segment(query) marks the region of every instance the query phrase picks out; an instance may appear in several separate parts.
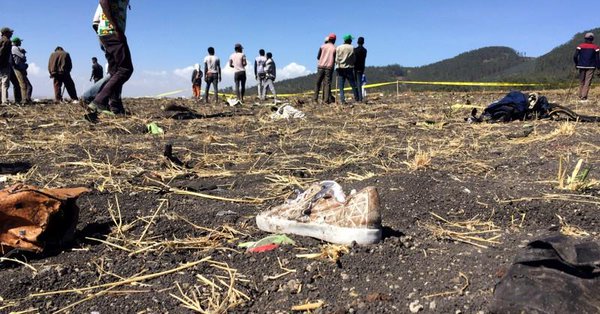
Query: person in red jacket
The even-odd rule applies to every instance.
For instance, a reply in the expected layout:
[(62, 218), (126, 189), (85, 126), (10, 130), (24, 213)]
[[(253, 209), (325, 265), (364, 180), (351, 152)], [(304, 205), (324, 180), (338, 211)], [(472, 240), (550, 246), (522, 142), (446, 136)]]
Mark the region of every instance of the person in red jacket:
[(585, 101), (587, 100), (588, 95), (595, 69), (600, 68), (600, 47), (593, 43), (594, 37), (594, 33), (586, 33), (584, 37), (585, 42), (577, 46), (575, 54), (573, 58), (577, 69), (579, 70), (580, 85), (579, 96), (580, 100)]

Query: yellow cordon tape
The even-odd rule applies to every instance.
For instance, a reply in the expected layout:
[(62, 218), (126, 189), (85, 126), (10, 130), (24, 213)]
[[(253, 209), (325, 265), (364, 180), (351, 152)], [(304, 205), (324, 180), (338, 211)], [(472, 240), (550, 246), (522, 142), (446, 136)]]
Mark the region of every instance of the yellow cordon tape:
[(416, 81), (398, 81), (399, 84), (408, 84), (431, 85), (437, 85), (460, 86), (500, 86), (498, 87), (507, 86), (514, 86), (518, 87), (529, 86), (543, 86), (547, 84), (531, 83), (517, 83), (495, 82), (438, 82)]
[(184, 90), (175, 90), (177, 91), (168, 92), (157, 95), (154, 97), (159, 98), (169, 96), (177, 94), (184, 92)]
[[(544, 86), (548, 84), (530, 83), (523, 83), (489, 82), (440, 82), (418, 81), (395, 81), (393, 82), (389, 82), (369, 84), (363, 85), (364, 89), (376, 88), (385, 86), (396, 85), (408, 84), (419, 85), (435, 85), (458, 86), (476, 86), (499, 87), (514, 87), (537, 86)], [(307, 92), (292, 94), (278, 94), (278, 97), (292, 97), (305, 95), (314, 93), (314, 91), (307, 91)], [(343, 89), (346, 91), (350, 91), (353, 89), (351, 87), (347, 87)], [(339, 92), (339, 89), (332, 89), (332, 92)]]
[[(455, 86), (472, 86), (495, 87), (517, 87), (540, 86), (545, 86), (548, 84), (532, 83), (521, 83), (499, 82), (442, 82), (420, 81), (396, 81), (392, 82), (387, 82), (362, 85), (366, 89), (375, 88), (392, 85), (402, 85), (406, 84), (417, 85), (432, 85)], [(278, 94), (277, 97), (292, 97), (310, 95), (314, 93), (314, 91), (305, 91), (307, 92), (288, 94)], [(168, 92), (154, 96), (158, 98), (174, 95), (184, 92), (184, 90), (176, 90), (178, 91)], [(228, 97), (235, 97), (235, 95), (221, 93), (219, 94)], [(352, 91), (351, 86), (343, 89), (345, 90)], [(340, 89), (332, 89), (332, 92), (338, 92)], [(208, 94), (214, 94), (212, 91)]]

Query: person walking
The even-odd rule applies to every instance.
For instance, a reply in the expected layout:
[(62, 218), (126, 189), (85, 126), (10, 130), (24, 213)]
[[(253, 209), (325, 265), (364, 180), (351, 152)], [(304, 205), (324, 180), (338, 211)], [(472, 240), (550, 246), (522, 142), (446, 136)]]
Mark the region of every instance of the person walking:
[(271, 89), (270, 90), (272, 94), (276, 103), (277, 99), (276, 91), (274, 86), (274, 82), (276, 78), (276, 65), (272, 57), (272, 53), (268, 52), (266, 55), (266, 59), (264, 67), (265, 75), (265, 80), (262, 92), (262, 99), (260, 100), (265, 100), (266, 96), (267, 89)]
[(27, 71), (28, 67), (26, 55), (26, 49), (21, 48), (22, 40), (18, 37), (12, 38), (12, 65), (14, 73), (18, 82), (18, 85), (20, 89), (21, 103), (26, 104), (32, 103), (32, 86), (28, 78)]
[(97, 58), (93, 56), (92, 61), (92, 71), (91, 75), (90, 80), (94, 82), (94, 84), (103, 79), (104, 75), (103, 68), (98, 62)]
[(354, 68), (356, 57), (355, 59), (354, 49), (351, 44), (353, 37), (349, 34), (344, 36), (344, 43), (336, 48), (336, 62), (338, 78), (338, 84), (340, 100), (341, 104), (346, 104), (344, 90), (346, 79), (352, 88), (354, 95), (354, 99), (358, 101), (358, 91), (354, 77)]
[(221, 82), (221, 72), (220, 59), (215, 54), (215, 50), (212, 46), (207, 49), (208, 55), (204, 59), (204, 69), (206, 86), (205, 87), (204, 102), (209, 104), (208, 97), (211, 84), (213, 85), (215, 103), (218, 103), (218, 82)]
[(124, 114), (125, 110), (121, 98), (122, 88), (132, 75), (134, 70), (130, 51), (125, 33), (126, 29), (127, 13), (129, 6), (129, 0), (99, 0), (99, 9), (101, 9), (100, 20), (97, 31), (100, 42), (105, 51), (105, 55), (108, 62), (108, 70), (110, 77), (88, 107), (93, 112), (110, 110), (113, 114)]
[(335, 64), (336, 52), (335, 42), (336, 40), (336, 35), (332, 33), (328, 37), (328, 41), (320, 47), (317, 57), (318, 62), (317, 79), (313, 100), (318, 103), (319, 94), (322, 84), (323, 86), (323, 94), (324, 102), (328, 104), (334, 101), (331, 92), (331, 83)]
[(364, 74), (367, 55), (367, 50), (364, 46), (364, 38), (360, 36), (357, 40), (357, 44), (358, 46), (354, 48), (355, 59), (354, 72), (354, 76), (358, 91), (358, 97), (357, 101), (362, 102), (364, 97), (363, 86), (363, 80)]
[(0, 102), (3, 106), (8, 104), (8, 92), (10, 85), (10, 80), (12, 68), (11, 65), (11, 56), (12, 44), (10, 39), (13, 34), (13, 30), (7, 27), (0, 28)]
[(258, 92), (258, 96), (260, 100), (264, 100), (266, 94), (262, 94), (264, 89), (265, 79), (266, 76), (264, 67), (268, 57), (265, 57), (265, 50), (260, 48), (259, 55), (255, 58), (254, 67), (254, 73), (257, 84)]
[(191, 77), (193, 95), (193, 99), (198, 100), (200, 99), (201, 93), (201, 85), (203, 77), (203, 73), (200, 69), (200, 65), (195, 63), (194, 68), (194, 69), (192, 73), (192, 79)]
[(589, 32), (584, 35), (584, 42), (577, 46), (573, 59), (577, 69), (579, 70), (579, 78), (580, 82), (579, 97), (580, 101), (587, 101), (589, 91), (594, 73), (596, 68), (600, 68), (600, 47), (594, 44), (594, 33)]
[(237, 43), (234, 47), (234, 53), (230, 56), (229, 61), (229, 66), (234, 69), (234, 77), (235, 89), (236, 95), (238, 100), (243, 103), (243, 99), (245, 94), (246, 72), (245, 68), (247, 64), (247, 60), (245, 55), (243, 52), (243, 48), (241, 44)]
[(69, 53), (65, 51), (62, 47), (58, 46), (50, 56), (48, 64), (48, 69), (50, 76), (54, 81), (54, 86), (55, 102), (63, 102), (62, 90), (63, 83), (72, 101), (76, 103), (78, 99), (75, 85), (71, 77), (70, 73), (72, 69), (72, 61)]

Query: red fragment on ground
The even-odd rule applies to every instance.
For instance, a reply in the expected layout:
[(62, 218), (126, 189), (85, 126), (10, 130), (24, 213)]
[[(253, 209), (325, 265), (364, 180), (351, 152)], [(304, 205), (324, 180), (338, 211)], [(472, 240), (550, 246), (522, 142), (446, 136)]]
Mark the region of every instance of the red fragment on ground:
[(271, 251), (279, 247), (279, 245), (277, 244), (270, 244), (266, 245), (248, 249), (248, 252), (256, 253), (260, 253), (264, 252)]

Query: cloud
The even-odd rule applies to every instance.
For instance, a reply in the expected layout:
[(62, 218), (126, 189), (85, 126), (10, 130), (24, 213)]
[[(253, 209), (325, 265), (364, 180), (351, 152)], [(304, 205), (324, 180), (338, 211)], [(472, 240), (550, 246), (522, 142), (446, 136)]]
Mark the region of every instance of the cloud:
[(28, 69), (27, 68), (28, 75), (35, 76), (40, 76), (41, 74), (41, 68), (35, 63), (30, 63)]
[(278, 69), (278, 71), (277, 76), (278, 80), (282, 80), (294, 78), (307, 75), (312, 73), (305, 66), (292, 62), (284, 67), (283, 69)]
[(194, 68), (194, 66), (188, 66), (184, 68), (178, 68), (174, 70), (173, 69), (173, 74), (184, 79), (188, 80), (191, 76), (193, 72)]
[(156, 71), (146, 70), (142, 72), (145, 75), (159, 77), (164, 77), (168, 75), (167, 71)]

